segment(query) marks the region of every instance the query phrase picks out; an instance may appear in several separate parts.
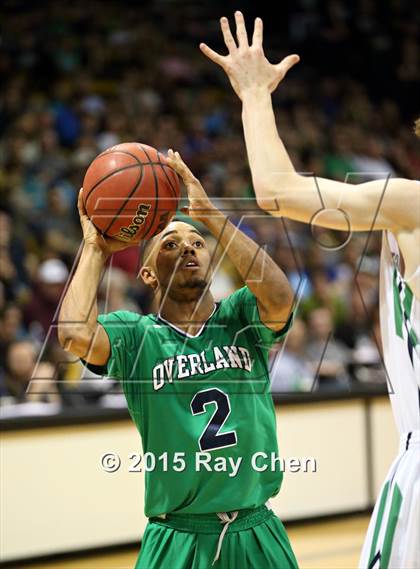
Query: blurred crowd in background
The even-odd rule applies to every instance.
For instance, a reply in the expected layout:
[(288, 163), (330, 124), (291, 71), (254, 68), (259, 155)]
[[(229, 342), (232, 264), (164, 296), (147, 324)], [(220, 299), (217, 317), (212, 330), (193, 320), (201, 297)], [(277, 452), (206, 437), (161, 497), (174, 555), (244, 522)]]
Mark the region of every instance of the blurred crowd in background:
[[(75, 201), (87, 166), (99, 152), (122, 141), (141, 141), (165, 152), (169, 146), (179, 151), (217, 205), (232, 197), (230, 217), (269, 252), (290, 277), (298, 297), (297, 319), (286, 341), (274, 347), (270, 360), (273, 391), (347, 390), (362, 383), (386, 381), (381, 362), (378, 320), (378, 275), (381, 234), (357, 234), (344, 247), (347, 235), (317, 229), (315, 234), (305, 225), (267, 216), (255, 206), (242, 132), (240, 104), (222, 72), (201, 54), (198, 47), (200, 41), (223, 51), (218, 18), (226, 13), (226, 6), (218, 2), (88, 2), (29, 4), (10, 0), (3, 3), (0, 58), (1, 89), (0, 104), (0, 397), (12, 403), (34, 401), (62, 405), (99, 404), (116, 386), (110, 381), (105, 388), (80, 388), (82, 366), (58, 346), (54, 322), (57, 306), (82, 241)], [(278, 127), (298, 171), (357, 183), (389, 175), (416, 178), (420, 169), (420, 153), (412, 129), (419, 103), (419, 26), (409, 1), (298, 0), (283, 9), (283, 17), (272, 18), (272, 13), (249, 1), (240, 4), (249, 24), (256, 15), (264, 18), (266, 55), (274, 62), (289, 53), (300, 53), (301, 62), (273, 94)], [(151, 293), (136, 277), (139, 261), (136, 247), (114, 255), (106, 272), (100, 294), (100, 310), (126, 309), (146, 313), (153, 309)], [(242, 284), (229, 262), (224, 262), (212, 286), (217, 301)], [(27, 387), (32, 376), (43, 379)], [(241, 220), (242, 209), (250, 210), (246, 218)]]

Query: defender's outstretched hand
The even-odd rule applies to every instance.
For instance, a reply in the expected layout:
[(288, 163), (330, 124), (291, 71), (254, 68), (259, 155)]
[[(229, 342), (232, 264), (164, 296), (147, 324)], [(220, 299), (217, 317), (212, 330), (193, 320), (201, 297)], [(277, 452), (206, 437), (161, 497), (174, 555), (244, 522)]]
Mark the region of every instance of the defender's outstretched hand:
[(232, 34), (227, 17), (221, 17), (221, 28), (226, 46), (229, 53), (225, 56), (219, 54), (203, 43), (199, 44), (201, 51), (210, 59), (222, 67), (228, 76), (234, 90), (241, 100), (246, 90), (267, 89), (271, 93), (283, 79), (290, 68), (300, 60), (297, 54), (287, 56), (279, 64), (271, 64), (265, 56), (263, 48), (263, 23), (259, 17), (255, 21), (252, 43), (250, 46), (242, 13), (238, 11), (235, 14), (237, 44)]
[(187, 214), (193, 219), (200, 221), (204, 221), (210, 216), (216, 213), (220, 213), (210, 201), (203, 187), (198, 179), (194, 175), (182, 159), (179, 153), (169, 148), (167, 158), (167, 162), (178, 174), (182, 179), (186, 187), (189, 201), (189, 206), (185, 208), (182, 208), (182, 211)]

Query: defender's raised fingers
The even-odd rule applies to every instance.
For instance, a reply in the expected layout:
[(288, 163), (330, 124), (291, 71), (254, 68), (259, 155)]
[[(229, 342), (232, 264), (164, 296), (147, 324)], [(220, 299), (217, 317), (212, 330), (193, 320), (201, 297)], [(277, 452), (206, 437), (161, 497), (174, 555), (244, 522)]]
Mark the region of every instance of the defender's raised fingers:
[(283, 73), (281, 74), (285, 75), (290, 69), (290, 68), (300, 61), (300, 57), (296, 54), (286, 56), (280, 63), (275, 66)]
[(228, 49), (229, 53), (234, 52), (237, 48), (237, 47), (231, 32), (228, 20), (226, 17), (222, 17), (220, 21), (221, 23), (221, 28), (225, 43), (225, 44)]
[(219, 54), (210, 48), (204, 43), (201, 43), (199, 46), (201, 51), (211, 60), (217, 64), (223, 67), (225, 57)]
[(236, 29), (236, 33), (238, 41), (239, 47), (249, 47), (248, 42), (248, 38), (246, 29), (243, 15), (240, 11), (236, 11), (235, 13)]
[(263, 23), (262, 19), (258, 17), (255, 21), (254, 28), (252, 43), (253, 48), (254, 47), (262, 47), (263, 41)]

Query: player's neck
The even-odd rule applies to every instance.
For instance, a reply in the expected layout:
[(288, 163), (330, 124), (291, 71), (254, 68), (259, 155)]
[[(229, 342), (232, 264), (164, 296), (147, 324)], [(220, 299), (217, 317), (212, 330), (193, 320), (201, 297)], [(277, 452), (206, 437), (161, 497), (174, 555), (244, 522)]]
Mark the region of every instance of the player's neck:
[(198, 301), (180, 301), (167, 297), (159, 312), (159, 316), (189, 335), (195, 336), (199, 332), (203, 325), (209, 318), (214, 311), (215, 303), (211, 292), (207, 291), (205, 295)]

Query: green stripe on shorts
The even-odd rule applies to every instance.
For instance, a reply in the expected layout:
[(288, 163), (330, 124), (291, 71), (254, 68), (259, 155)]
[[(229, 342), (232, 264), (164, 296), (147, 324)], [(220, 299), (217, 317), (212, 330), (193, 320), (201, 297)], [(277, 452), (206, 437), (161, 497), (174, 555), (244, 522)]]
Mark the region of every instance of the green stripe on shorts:
[(392, 548), (393, 540), (401, 506), (402, 502), (402, 494), (397, 484), (395, 484), (387, 526), (385, 534), (381, 557), (381, 569), (388, 569), (388, 566)]
[(377, 517), (375, 526), (369, 558), (369, 567), (375, 554), (376, 547), (381, 526), (386, 502), (388, 494), (389, 488), (389, 480), (385, 485), (381, 494)]

